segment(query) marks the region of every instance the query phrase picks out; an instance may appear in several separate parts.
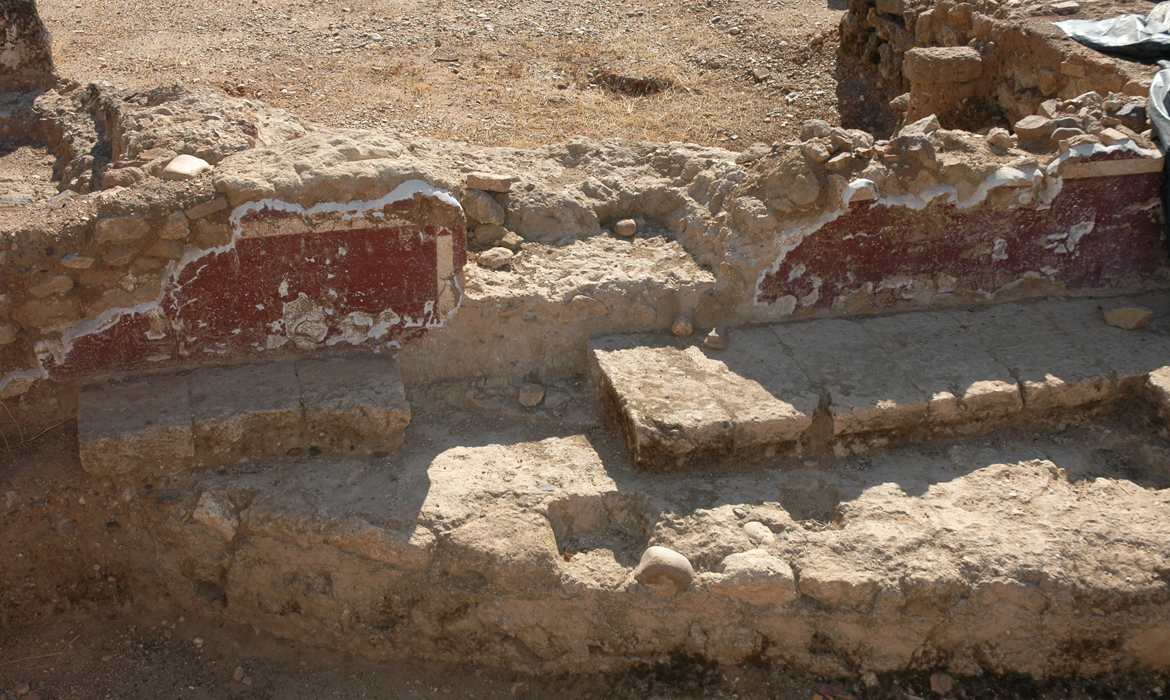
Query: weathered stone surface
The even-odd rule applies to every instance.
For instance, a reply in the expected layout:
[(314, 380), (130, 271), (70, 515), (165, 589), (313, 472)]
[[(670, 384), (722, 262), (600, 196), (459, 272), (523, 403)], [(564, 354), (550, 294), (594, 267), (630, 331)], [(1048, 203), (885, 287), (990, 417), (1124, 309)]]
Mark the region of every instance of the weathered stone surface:
[(473, 237), (476, 242), (485, 245), (494, 245), (499, 244), (508, 233), (507, 229), (502, 226), (495, 224), (482, 224), (475, 227), (473, 233)]
[(756, 606), (787, 606), (797, 599), (795, 580), (791, 567), (783, 560), (763, 549), (754, 549), (730, 555), (722, 560), (716, 570), (724, 575), (711, 587), (712, 592)]
[(511, 263), (514, 253), (506, 248), (502, 247), (494, 247), (480, 254), (477, 259), (477, 263), (481, 266), (490, 269), (498, 269)]
[(1071, 342), (1036, 305), (1012, 305), (971, 312), (951, 311), (962, 327), (978, 340), (986, 351), (1002, 365), (1010, 370), (1023, 387), (1023, 399), (1028, 409), (1035, 411), (1074, 407), (1103, 400), (1114, 395), (1115, 390), (1107, 366), (1084, 350), (1085, 346)]
[(1108, 324), (1101, 310), (1117, 303), (1112, 300), (1090, 300), (1059, 302), (1039, 302), (1036, 306), (1080, 352), (1107, 368), (1105, 376), (1115, 383), (1117, 389), (1124, 389), (1127, 384), (1136, 386), (1143, 382), (1146, 374), (1163, 366), (1170, 355), (1170, 337), (1167, 333), (1167, 320), (1154, 314), (1148, 324), (1135, 333)]
[(627, 238), (632, 237), (637, 233), (637, 223), (632, 219), (624, 219), (615, 223), (614, 228), (614, 233), (619, 236)]
[(1012, 127), (1022, 147), (1036, 149), (1046, 148), (1051, 144), (1052, 136), (1058, 127), (1056, 120), (1037, 115), (1031, 115), (1020, 120)]
[(182, 212), (174, 212), (168, 216), (158, 234), (161, 239), (168, 240), (183, 240), (187, 238), (190, 232), (189, 221), (186, 215)]
[(689, 560), (681, 554), (671, 549), (660, 546), (651, 546), (644, 551), (634, 572), (635, 581), (648, 585), (653, 585), (665, 583), (672, 584), (678, 592), (689, 587), (694, 577), (694, 570)]
[(733, 454), (766, 454), (798, 439), (809, 424), (820, 398), (801, 370), (785, 352), (773, 334), (766, 328), (738, 330), (733, 348), (716, 354), (657, 336), (625, 336), (597, 339), (591, 343), (591, 363), (609, 406), (624, 429), (634, 462), (642, 468), (665, 469)]
[(176, 157), (162, 170), (160, 177), (169, 180), (186, 180), (194, 178), (212, 169), (211, 164), (204, 160), (194, 156), (184, 154)]
[(495, 509), (462, 525), (446, 537), (444, 544), (444, 564), (447, 571), (456, 576), (474, 573), (495, 585), (513, 590), (517, 587), (544, 586), (553, 585), (559, 580), (560, 560), (554, 535), (548, 521), (537, 513), (503, 509)]
[(1021, 410), (1024, 405), (1018, 386), (1010, 371), (992, 358), (973, 335), (966, 333), (952, 316), (944, 312), (924, 312), (872, 318), (860, 322), (868, 332), (882, 340), (884, 348), (890, 348), (887, 358), (929, 397), (927, 420), (934, 422), (967, 422), (1006, 417)]
[(397, 364), (393, 359), (379, 357), (305, 359), (296, 361), (296, 375), (299, 382), (306, 427), (310, 442), (324, 449), (340, 453), (353, 452), (364, 454), (397, 450), (402, 444), (411, 413)]
[(227, 199), (221, 196), (187, 209), (184, 213), (188, 219), (193, 221), (226, 209), (228, 205)]
[(467, 175), (465, 183), (468, 189), (482, 190), (492, 192), (504, 193), (509, 191), (511, 186), (518, 179), (513, 176), (505, 176), (491, 173), (479, 172), (472, 172)]
[(191, 467), (195, 458), (191, 413), (185, 379), (172, 376), (155, 376), (122, 383), (104, 382), (88, 386), (80, 394), (78, 413), (78, 440), (81, 465), (89, 473), (101, 476), (113, 476), (136, 472), (147, 474), (167, 474)]
[(200, 497), (195, 509), (192, 513), (192, 519), (208, 527), (224, 540), (229, 542), (234, 539), (239, 525), (239, 517), (230, 503), (225, 503), (210, 492), (204, 492)]
[(64, 294), (73, 288), (74, 284), (73, 280), (69, 277), (65, 275), (49, 275), (33, 286), (29, 289), (29, 293), (34, 297), (40, 299), (53, 295)]
[(905, 53), (903, 67), (906, 78), (912, 83), (929, 84), (967, 82), (981, 77), (983, 72), (983, 64), (981, 55), (976, 49), (968, 47), (932, 47), (928, 48), (913, 48)]
[(471, 221), (481, 224), (491, 224), (500, 225), (504, 224), (506, 215), (504, 210), (489, 193), (478, 190), (467, 190), (464, 195), (462, 202), (465, 212)]
[[(234, 462), (242, 457), (255, 459), (282, 456), (292, 447), (305, 446), (306, 432), (294, 362), (273, 362), (268, 364), (202, 368), (188, 374), (196, 457), (204, 465)], [(310, 436), (311, 442), (321, 438)]]
[(36, 0), (7, 0), (0, 8), (0, 28), (5, 32), (1, 38), (4, 50), (0, 54), (0, 91), (30, 90), (51, 84), (55, 79), (53, 62), (51, 54), (51, 36), (38, 15)]
[(99, 244), (119, 244), (134, 241), (143, 237), (149, 232), (149, 228), (143, 219), (135, 214), (126, 216), (114, 217), (99, 220), (95, 226), (95, 242)]
[(1170, 422), (1170, 366), (1164, 366), (1150, 372), (1145, 387), (1146, 393), (1154, 407), (1157, 416), (1165, 424)]
[(543, 386), (533, 383), (525, 383), (519, 389), (518, 400), (521, 405), (527, 408), (532, 408), (538, 405), (544, 399), (545, 391)]
[(773, 328), (783, 345), (791, 349), (794, 358), (807, 373), (814, 386), (822, 387), (832, 397), (829, 410), (833, 420), (833, 434), (840, 435), (889, 430), (902, 430), (920, 424), (925, 420), (929, 399), (925, 392), (916, 386), (911, 376), (901, 367), (886, 365), (883, 372), (875, 372), (871, 358), (889, 356), (895, 350), (891, 345), (870, 334), (857, 322), (841, 320), (825, 320), (796, 325), (782, 325)]

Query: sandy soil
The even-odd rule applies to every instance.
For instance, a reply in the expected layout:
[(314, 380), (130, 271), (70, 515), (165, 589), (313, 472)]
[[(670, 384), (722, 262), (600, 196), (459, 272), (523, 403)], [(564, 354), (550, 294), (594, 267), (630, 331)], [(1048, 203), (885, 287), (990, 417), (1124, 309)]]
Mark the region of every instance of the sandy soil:
[[(29, 628), (0, 631), (0, 698), (32, 700), (156, 700), (160, 698), (262, 700), (304, 698), (466, 698), (512, 700), (657, 698), (661, 700), (715, 698), (738, 700), (808, 700), (827, 696), (890, 700), (941, 697), (931, 690), (931, 674), (880, 676), (873, 688), (858, 682), (801, 677), (754, 667), (715, 667), (679, 659), (676, 663), (617, 675), (600, 674), (566, 677), (532, 677), (484, 669), (402, 664), (379, 665), (339, 654), (271, 641), (244, 628), (170, 611), (146, 617), (63, 617)], [(1078, 679), (1037, 682), (1028, 679), (991, 677), (959, 680), (950, 696), (966, 700), (987, 699), (1085, 700), (1096, 699), (1158, 700), (1166, 695), (1167, 678), (1154, 675), (1091, 680)]]
[[(795, 137), (805, 119), (837, 120), (835, 67), (836, 27), (845, 5), (842, 0), (708, 0), (552, 2), (545, 0), (470, 2), (463, 0), (225, 0), (221, 2), (157, 0), (41, 0), (41, 14), (54, 35), (54, 54), (60, 74), (80, 82), (107, 81), (121, 87), (154, 87), (175, 82), (214, 84), (233, 94), (252, 96), (329, 126), (386, 127), (444, 139), (465, 138), (476, 144), (528, 146), (564, 140), (573, 136), (666, 141), (677, 140), (730, 146)], [(665, 90), (640, 96), (644, 83), (620, 83), (617, 90), (605, 85), (610, 75), (661, 80)]]

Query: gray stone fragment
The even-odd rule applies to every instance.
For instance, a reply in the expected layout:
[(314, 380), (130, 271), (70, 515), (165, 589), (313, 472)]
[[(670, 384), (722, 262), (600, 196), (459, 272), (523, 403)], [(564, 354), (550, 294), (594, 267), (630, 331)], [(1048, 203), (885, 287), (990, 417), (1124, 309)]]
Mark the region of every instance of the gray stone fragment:
[(505, 223), (506, 214), (504, 210), (494, 199), (490, 194), (479, 190), (467, 190), (464, 195), (462, 204), (469, 219), (480, 224), (492, 224), (501, 225)]
[(521, 405), (527, 408), (531, 408), (537, 406), (544, 398), (545, 391), (541, 385), (533, 383), (525, 383), (519, 388), (518, 400)]

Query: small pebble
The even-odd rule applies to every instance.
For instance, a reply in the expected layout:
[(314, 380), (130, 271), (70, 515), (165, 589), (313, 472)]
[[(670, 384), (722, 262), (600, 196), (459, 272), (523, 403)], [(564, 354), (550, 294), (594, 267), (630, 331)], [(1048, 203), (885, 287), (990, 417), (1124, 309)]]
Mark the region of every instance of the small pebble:
[(952, 692), (955, 686), (955, 679), (948, 674), (944, 673), (934, 673), (930, 679), (932, 691), (940, 695), (946, 695)]
[(520, 387), (519, 392), (518, 399), (521, 405), (527, 408), (531, 408), (537, 406), (543, 399), (545, 394), (544, 389), (541, 385), (533, 383), (526, 383)]
[(637, 225), (634, 219), (625, 219), (617, 222), (614, 226), (614, 232), (619, 236), (628, 238), (634, 236), (637, 231)]
[(681, 314), (675, 318), (670, 331), (677, 337), (688, 337), (693, 333), (694, 329), (693, 322), (689, 314)]

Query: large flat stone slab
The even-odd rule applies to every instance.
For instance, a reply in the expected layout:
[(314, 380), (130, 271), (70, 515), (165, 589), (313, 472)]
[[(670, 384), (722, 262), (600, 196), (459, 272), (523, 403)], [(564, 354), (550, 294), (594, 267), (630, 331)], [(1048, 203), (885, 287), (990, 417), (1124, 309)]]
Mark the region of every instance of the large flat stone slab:
[(1083, 344), (1062, 333), (1040, 306), (1033, 304), (1011, 304), (973, 311), (953, 311), (953, 315), (962, 327), (979, 341), (989, 354), (1010, 370), (1021, 386), (1026, 409), (1039, 411), (1074, 408), (1114, 397), (1116, 390), (1109, 368), (1094, 354), (1088, 344)]
[(730, 350), (714, 351), (662, 336), (648, 335), (612, 336), (591, 341), (590, 362), (606, 399), (625, 432), (633, 460), (640, 468), (669, 469), (722, 456), (775, 453), (780, 446), (795, 442), (810, 425), (820, 398), (802, 371), (767, 329), (737, 331)]
[(970, 422), (1007, 417), (1021, 410), (1024, 404), (1017, 383), (1009, 370), (989, 355), (976, 338), (964, 331), (954, 317), (944, 312), (921, 313), (893, 315), (862, 320), (861, 324), (870, 334), (881, 339), (890, 352), (889, 359), (929, 397), (928, 418), (930, 422), (955, 423)]
[(1119, 383), (1140, 384), (1149, 373), (1170, 363), (1170, 338), (1166, 334), (1167, 311), (1159, 305), (1156, 322), (1140, 329), (1128, 330), (1108, 325), (1105, 320), (1105, 312), (1122, 306), (1114, 299), (1084, 299), (1062, 302), (1042, 302), (1035, 305), (1071, 343), (1080, 349), (1084, 354), (1109, 370), (1112, 379)]
[(328, 451), (369, 453), (396, 450), (402, 445), (405, 431), (411, 420), (410, 408), (397, 364), (393, 359), (385, 357), (365, 358), (332, 358), (299, 360), (296, 365), (306, 426), (310, 443)]
[(856, 321), (829, 319), (802, 323), (773, 326), (773, 331), (808, 375), (811, 381), (830, 396), (829, 411), (833, 420), (833, 434), (837, 436), (870, 432), (899, 430), (922, 424), (926, 419), (930, 396), (915, 384), (909, 373), (892, 360), (894, 345), (868, 332), (864, 326)]
[(186, 380), (179, 376), (157, 375), (126, 382), (101, 382), (86, 387), (80, 392), (78, 416), (78, 440), (81, 465), (89, 473), (102, 476), (111, 476), (146, 470), (155, 473), (167, 473), (191, 467), (195, 459), (191, 413)]
[(283, 455), (292, 448), (304, 446), (307, 435), (294, 363), (286, 361), (242, 366), (205, 368), (189, 373), (192, 418), (197, 461), (205, 465), (234, 461), (241, 458), (258, 459)]

